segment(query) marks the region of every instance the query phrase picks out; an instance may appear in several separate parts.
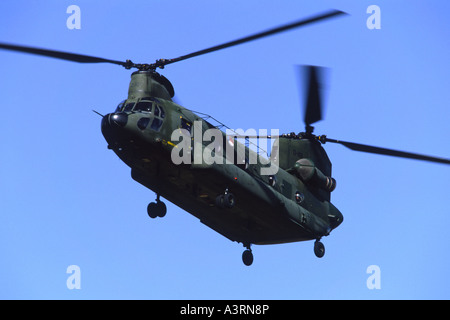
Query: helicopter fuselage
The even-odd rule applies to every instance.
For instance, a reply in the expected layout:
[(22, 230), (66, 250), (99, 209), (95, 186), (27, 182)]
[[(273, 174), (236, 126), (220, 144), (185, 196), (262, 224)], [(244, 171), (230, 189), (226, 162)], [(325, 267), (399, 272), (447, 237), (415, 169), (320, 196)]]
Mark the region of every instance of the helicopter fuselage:
[[(243, 162), (229, 163), (225, 160), (220, 163), (207, 161), (176, 164), (173, 160), (173, 154), (179, 152), (179, 141), (172, 140), (174, 132), (183, 131), (193, 148), (201, 148), (203, 152), (209, 143), (194, 143), (192, 123), (200, 123), (203, 131), (215, 127), (191, 111), (171, 101), (164, 92), (164, 85), (154, 90), (150, 73), (136, 72), (132, 76), (128, 99), (121, 103), (115, 112), (104, 116), (102, 120), (102, 132), (110, 148), (131, 168), (132, 178), (161, 196), (199, 219), (203, 223), (229, 239), (242, 243), (247, 246), (251, 244), (274, 244), (318, 239), (327, 235), (342, 222), (343, 216), (329, 201), (329, 196), (321, 196), (316, 187), (309, 186), (289, 170), (277, 168), (276, 173), (271, 175), (260, 174), (264, 164), (245, 161), (253, 150), (245, 147), (246, 156)], [(229, 194), (226, 199), (231, 203), (218, 203), (218, 197)]]

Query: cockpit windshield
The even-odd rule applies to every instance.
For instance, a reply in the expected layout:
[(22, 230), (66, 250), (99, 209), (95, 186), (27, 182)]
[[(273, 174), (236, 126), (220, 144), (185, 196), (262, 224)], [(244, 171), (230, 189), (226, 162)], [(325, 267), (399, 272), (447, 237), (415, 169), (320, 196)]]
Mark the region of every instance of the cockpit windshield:
[(133, 108), (135, 104), (135, 102), (129, 102), (131, 103), (127, 103), (124, 108), (123, 111), (124, 112), (130, 112)]
[(150, 113), (152, 113), (153, 109), (153, 104), (158, 101), (157, 100), (151, 97), (145, 97), (140, 99), (136, 102), (137, 101), (131, 101), (127, 102), (127, 100), (122, 101), (118, 106), (116, 109), (116, 112), (130, 112), (134, 111), (135, 112), (142, 111)]
[(151, 101), (141, 101), (137, 103), (133, 111), (137, 111), (152, 112), (152, 108), (153, 104)]
[(131, 101), (127, 103), (126, 100), (122, 101), (117, 107), (115, 113), (124, 112), (141, 113), (146, 115), (138, 121), (138, 126), (142, 131), (149, 126), (152, 130), (156, 131), (160, 131), (165, 117), (165, 111), (157, 99), (150, 97), (145, 97), (135, 101)]

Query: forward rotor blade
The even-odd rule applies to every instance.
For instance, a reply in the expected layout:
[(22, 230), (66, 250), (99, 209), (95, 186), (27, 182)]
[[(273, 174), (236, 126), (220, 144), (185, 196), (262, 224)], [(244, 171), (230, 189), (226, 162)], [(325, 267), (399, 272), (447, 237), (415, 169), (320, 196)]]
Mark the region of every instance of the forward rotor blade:
[(445, 164), (450, 164), (450, 159), (441, 158), (424, 155), (413, 153), (378, 147), (361, 144), (331, 139), (322, 136), (318, 137), (320, 141), (325, 142), (339, 143), (339, 144), (343, 145), (352, 150), (378, 154), (391, 156), (412, 159), (427, 161)]
[(169, 64), (205, 54), (220, 50), (241, 44), (255, 40), (265, 37), (310, 24), (331, 18), (340, 15), (347, 14), (344, 12), (336, 10), (332, 10), (332, 11), (308, 18), (297, 21), (281, 26), (274, 28), (258, 33), (232, 41), (205, 49), (172, 59), (162, 59), (157, 61), (156, 67), (163, 67)]
[(2, 43), (0, 43), (0, 49), (2, 49), (20, 52), (49, 57), (65, 60), (82, 63), (110, 63), (127, 67), (127, 62), (118, 61), (85, 55), (71, 53), (65, 52), (46, 49), (42, 49), (33, 47), (24, 46)]

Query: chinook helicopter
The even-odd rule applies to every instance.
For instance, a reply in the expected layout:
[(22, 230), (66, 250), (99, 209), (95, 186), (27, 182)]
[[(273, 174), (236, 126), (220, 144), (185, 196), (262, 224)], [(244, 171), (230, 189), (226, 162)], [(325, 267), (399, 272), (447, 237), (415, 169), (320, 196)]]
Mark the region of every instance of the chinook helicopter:
[[(204, 224), (232, 241), (242, 243), (245, 248), (241, 258), (247, 267), (253, 263), (252, 244), (263, 245), (314, 240), (314, 254), (321, 259), (326, 251), (321, 238), (328, 235), (343, 222), (343, 215), (330, 201), (331, 192), (336, 188), (336, 182), (332, 175), (332, 165), (322, 145), (328, 142), (341, 144), (352, 150), (446, 164), (450, 164), (450, 160), (446, 159), (332, 139), (322, 135), (315, 135), (312, 125), (323, 118), (320, 87), (321, 68), (312, 66), (304, 67), (307, 74), (307, 96), (304, 114), (305, 131), (298, 134), (293, 133), (269, 136), (254, 136), (220, 131), (224, 124), (212, 125), (210, 116), (187, 109), (173, 101), (175, 91), (169, 80), (156, 71), (170, 64), (339, 16), (345, 15), (342, 11), (334, 10), (173, 59), (162, 59), (150, 64), (137, 64), (128, 59), (124, 62), (85, 55), (31, 47), (0, 43), (0, 49), (10, 50), (83, 63), (110, 63), (138, 70), (131, 74), (127, 99), (120, 103), (114, 112), (101, 116), (101, 130), (109, 148), (125, 163), (131, 168), (131, 175), (134, 180), (155, 192), (156, 200), (148, 205), (147, 212), (151, 218), (164, 217), (168, 209), (160, 197), (168, 200), (199, 219)], [(275, 139), (270, 156), (261, 162), (260, 152), (249, 145), (249, 139)], [(210, 140), (196, 139), (196, 133), (203, 137), (209, 129), (220, 133)], [(195, 161), (196, 154), (207, 155), (200, 161)], [(174, 162), (174, 154), (187, 161)], [(224, 161), (209, 161), (208, 157)], [(263, 169), (269, 170), (270, 174), (263, 174)], [(249, 161), (256, 158), (260, 161)]]

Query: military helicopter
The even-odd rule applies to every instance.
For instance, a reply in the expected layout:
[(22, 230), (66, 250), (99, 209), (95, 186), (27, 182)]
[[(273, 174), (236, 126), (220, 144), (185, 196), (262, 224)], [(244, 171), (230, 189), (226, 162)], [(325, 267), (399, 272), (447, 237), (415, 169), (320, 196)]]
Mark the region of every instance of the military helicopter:
[[(85, 55), (31, 47), (0, 43), (0, 49), (10, 50), (83, 63), (110, 63), (138, 70), (132, 73), (127, 98), (119, 104), (114, 112), (101, 116), (101, 130), (109, 148), (130, 168), (133, 179), (156, 193), (156, 200), (148, 205), (147, 212), (151, 218), (165, 217), (167, 210), (161, 196), (196, 217), (204, 224), (232, 241), (242, 243), (245, 248), (241, 258), (247, 267), (253, 263), (252, 245), (276, 244), (314, 240), (314, 254), (321, 259), (325, 253), (325, 247), (320, 240), (343, 222), (343, 215), (330, 201), (330, 195), (337, 185), (332, 176), (332, 165), (322, 145), (328, 142), (341, 144), (352, 150), (446, 164), (450, 164), (450, 160), (446, 159), (332, 139), (324, 135), (315, 136), (312, 124), (322, 119), (322, 109), (320, 85), (321, 68), (312, 66), (305, 67), (307, 74), (307, 96), (304, 114), (305, 131), (298, 134), (293, 133), (269, 136), (253, 136), (246, 134), (223, 132), (224, 124), (212, 125), (211, 116), (190, 110), (174, 102), (174, 89), (169, 80), (156, 71), (170, 64), (322, 21), (346, 14), (341, 11), (333, 10), (173, 59), (160, 59), (150, 64), (137, 64), (128, 59), (124, 62)], [(269, 138), (275, 140), (271, 154), (266, 161), (249, 161), (253, 158), (260, 159), (260, 153), (245, 142), (254, 138)], [(206, 141), (196, 138), (199, 134), (204, 138), (209, 129), (220, 135)], [(187, 161), (174, 162), (174, 154)], [(205, 156), (199, 161), (195, 161), (198, 154)], [(263, 174), (263, 169), (270, 170), (269, 174)], [(211, 157), (222, 161), (209, 161)], [(244, 143), (237, 141), (243, 138)]]

